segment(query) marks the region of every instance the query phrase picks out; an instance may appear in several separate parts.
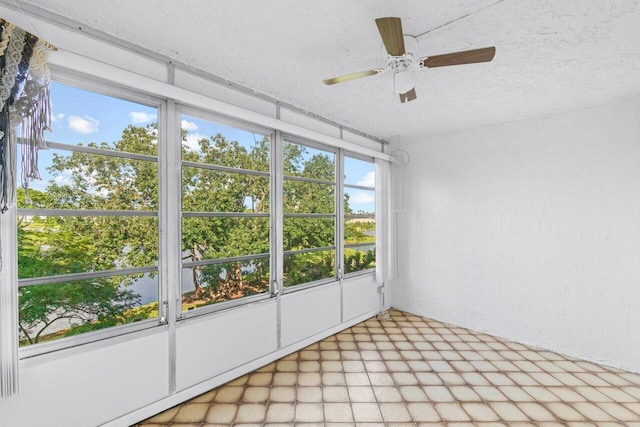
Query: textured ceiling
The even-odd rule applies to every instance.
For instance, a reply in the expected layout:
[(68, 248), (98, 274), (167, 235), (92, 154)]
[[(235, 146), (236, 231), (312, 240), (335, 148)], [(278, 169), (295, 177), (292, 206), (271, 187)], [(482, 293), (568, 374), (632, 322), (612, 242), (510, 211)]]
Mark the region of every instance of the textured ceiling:
[[(196, 0), (30, 0), (18, 2), (27, 10), (54, 21), (73, 22), (165, 56), (353, 128), (389, 141), (424, 136), (558, 112), (602, 103), (614, 98), (640, 93), (640, 0), (462, 0), (348, 1), (252, 0), (220, 1)], [(494, 61), (489, 63), (421, 70), (416, 81), (417, 100), (402, 105), (393, 93), (390, 73), (332, 86), (322, 85), (322, 79), (385, 65), (382, 44), (374, 20), (386, 16), (401, 16), (405, 34), (419, 35), (418, 57), (496, 45), (497, 52)]]

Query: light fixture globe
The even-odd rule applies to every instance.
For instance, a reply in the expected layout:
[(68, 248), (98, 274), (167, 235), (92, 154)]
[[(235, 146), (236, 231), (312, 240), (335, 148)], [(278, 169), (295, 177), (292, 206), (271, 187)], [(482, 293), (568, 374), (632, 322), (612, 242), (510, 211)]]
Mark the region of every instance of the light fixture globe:
[(415, 74), (406, 67), (397, 67), (394, 71), (393, 82), (393, 86), (395, 94), (404, 94), (408, 92), (415, 87)]

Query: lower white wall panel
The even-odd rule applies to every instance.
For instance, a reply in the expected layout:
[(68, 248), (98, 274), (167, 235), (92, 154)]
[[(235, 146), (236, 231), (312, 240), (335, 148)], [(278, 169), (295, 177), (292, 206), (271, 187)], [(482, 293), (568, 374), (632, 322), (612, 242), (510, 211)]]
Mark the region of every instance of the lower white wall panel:
[(283, 295), (281, 299), (281, 342), (284, 347), (338, 325), (341, 323), (340, 285), (336, 284), (331, 284)]
[(223, 311), (212, 315), (187, 320), (179, 324), (176, 333), (176, 382), (177, 390), (181, 390), (240, 366), (277, 350), (277, 305), (273, 299)]
[(165, 396), (168, 392), (168, 335), (164, 327), (163, 331), (149, 335), (138, 333), (88, 345), (80, 352), (75, 349), (60, 351), (53, 355), (40, 356), (35, 360), (23, 361), (21, 365), (21, 390), (19, 395), (0, 400), (0, 426), (46, 426), (50, 427), (89, 426), (98, 425), (149, 404)]
[(380, 308), (379, 295), (377, 291), (378, 287), (383, 284), (375, 282), (374, 276), (370, 274), (366, 275), (355, 277), (345, 281), (343, 287), (343, 316), (345, 321), (360, 316), (364, 313), (371, 312), (376, 312)]

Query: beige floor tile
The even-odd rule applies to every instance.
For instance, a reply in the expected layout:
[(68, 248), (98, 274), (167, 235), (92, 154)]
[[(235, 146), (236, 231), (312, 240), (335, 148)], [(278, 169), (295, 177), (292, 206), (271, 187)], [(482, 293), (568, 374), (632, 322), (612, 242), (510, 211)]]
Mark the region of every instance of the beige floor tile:
[(345, 373), (345, 378), (347, 386), (371, 386), (368, 375), (365, 373)]
[(204, 420), (208, 423), (231, 423), (234, 419), (237, 412), (238, 406), (237, 404), (219, 403), (221, 404), (214, 403), (209, 409)]
[(221, 402), (234, 403), (239, 402), (242, 395), (244, 393), (245, 387), (239, 386), (226, 386), (219, 389), (214, 399), (215, 402)]
[(288, 423), (294, 421), (295, 415), (295, 405), (292, 403), (270, 403), (267, 409), (265, 420), (268, 423)]
[(297, 373), (275, 373), (273, 379), (272, 384), (275, 386), (292, 386), (296, 384), (297, 380)]
[(321, 374), (316, 372), (304, 372), (298, 374), (297, 382), (298, 386), (321, 386)]
[(552, 376), (559, 380), (562, 384), (573, 387), (586, 385), (584, 381), (581, 380), (571, 373), (561, 372), (550, 373)]
[(603, 387), (610, 386), (610, 384), (606, 381), (596, 375), (592, 373), (582, 372), (576, 372), (572, 374), (585, 383), (590, 386)]
[(616, 402), (620, 403), (621, 402), (633, 402), (637, 401), (637, 399), (617, 388), (613, 387), (598, 387), (597, 390), (611, 398)]
[(345, 386), (326, 386), (322, 387), (323, 397), (324, 402), (348, 402), (350, 401), (348, 392), (348, 388)]
[(265, 419), (266, 411), (266, 404), (248, 403), (246, 404), (241, 404), (238, 408), (238, 410), (235, 421), (237, 423), (250, 423), (261, 422)]
[(465, 421), (469, 421), (471, 420), (468, 414), (467, 414), (459, 403), (436, 403), (435, 406), (437, 411), (441, 417), (445, 422)]
[(408, 403), (407, 408), (414, 421), (419, 422), (440, 422), (441, 418), (434, 406), (428, 403)]
[(626, 393), (632, 396), (638, 401), (640, 401), (640, 387), (636, 386), (630, 386), (628, 387), (621, 387), (621, 390)]
[(429, 400), (429, 399), (423, 389), (419, 386), (400, 386), (399, 390), (403, 398), (407, 402), (425, 402)]
[(523, 389), (537, 401), (542, 402), (555, 402), (560, 401), (560, 398), (554, 394), (550, 392), (548, 388), (542, 387), (523, 387)]
[(365, 369), (369, 372), (387, 372), (388, 368), (386, 364), (384, 362), (380, 361), (366, 361), (364, 363), (365, 365)]
[(458, 401), (466, 402), (467, 401), (480, 401), (481, 397), (469, 386), (453, 386), (448, 389)]
[(563, 384), (557, 379), (549, 374), (545, 372), (532, 372), (530, 374), (533, 379), (543, 386), (562, 386)]
[(276, 371), (279, 372), (297, 372), (298, 368), (298, 363), (297, 361), (289, 360), (281, 360), (283, 361), (279, 361), (276, 365)]
[(349, 386), (348, 389), (349, 397), (351, 402), (374, 402), (376, 401), (372, 386)]
[(462, 373), (462, 376), (468, 384), (476, 386), (488, 386), (492, 384), (484, 377), (484, 376), (479, 373), (475, 372), (465, 372), (467, 373)]
[(346, 385), (345, 373), (335, 372), (322, 373), (322, 384), (325, 386), (335, 386)]
[(273, 373), (256, 373), (251, 375), (250, 374), (248, 381), (248, 385), (253, 386), (268, 386), (271, 384), (273, 377)]
[(415, 375), (420, 385), (439, 385), (443, 384), (443, 382), (437, 374), (428, 372), (419, 372), (415, 374)]
[(612, 402), (613, 400), (608, 396), (604, 394), (592, 387), (587, 386), (585, 387), (577, 387), (573, 388), (573, 390), (585, 397), (588, 401), (597, 402), (597, 403), (602, 402)]
[(224, 385), (226, 386), (241, 386), (246, 385), (248, 381), (249, 375), (244, 375), (232, 381), (231, 381)]
[(299, 356), (299, 360), (316, 360), (316, 361), (320, 359), (320, 354), (318, 350), (302, 350)]
[(355, 373), (359, 373), (366, 372), (365, 366), (363, 362), (364, 361), (356, 360), (343, 360), (342, 363), (344, 372)]
[(296, 399), (296, 388), (291, 386), (287, 387), (281, 386), (276, 386), (271, 388), (269, 398), (269, 402), (294, 402)]
[(561, 401), (566, 402), (577, 402), (584, 401), (587, 399), (575, 391), (571, 388), (567, 387), (552, 387), (548, 389), (554, 394), (559, 397)]
[(407, 385), (417, 385), (418, 381), (416, 377), (413, 373), (405, 372), (398, 372), (390, 374), (393, 378), (395, 383), (400, 386)]
[(323, 392), (321, 387), (317, 386), (312, 386), (308, 387), (304, 386), (299, 386), (297, 389), (297, 394), (296, 399), (298, 402), (311, 403), (318, 402), (322, 402), (323, 398)]
[(320, 364), (320, 368), (322, 372), (340, 372), (344, 371), (344, 369), (341, 361), (321, 361)]
[(436, 402), (451, 402), (455, 401), (455, 399), (447, 387), (441, 386), (424, 386), (423, 389), (431, 401)]
[(330, 422), (353, 423), (353, 415), (350, 403), (324, 403), (324, 417), (326, 422)]
[(517, 407), (524, 413), (533, 421), (553, 421), (557, 418), (543, 406), (541, 404), (533, 402), (525, 402), (521, 403), (517, 403)]
[(270, 389), (269, 387), (247, 387), (242, 397), (242, 402), (253, 402), (251, 403), (265, 402), (269, 399)]
[(396, 387), (373, 387), (376, 398), (378, 402), (385, 403), (389, 403), (400, 402), (402, 401), (402, 397), (399, 391)]
[[(500, 386), (499, 389), (509, 400), (516, 402), (524, 402), (533, 401), (536, 399), (532, 395), (526, 392), (522, 387), (516, 386)], [(550, 394), (553, 399), (559, 400), (554, 394)]]
[(606, 402), (604, 403), (598, 403), (597, 405), (618, 420), (625, 422), (629, 421), (640, 422), (640, 415), (636, 414), (618, 403), (610, 402)]
[(473, 390), (485, 401), (489, 402), (498, 401), (507, 401), (508, 399), (497, 387), (493, 386), (472, 386)]
[(500, 419), (498, 415), (494, 412), (488, 404), (482, 403), (463, 403), (462, 406), (467, 413), (473, 421), (499, 421)]
[(316, 361), (312, 361), (307, 360), (303, 361), (299, 361), (298, 364), (298, 368), (299, 372), (319, 372), (320, 370), (320, 362)]
[(377, 403), (353, 403), (351, 404), (354, 420), (356, 423), (367, 422), (379, 422), (383, 421), (381, 412)]
[(585, 417), (583, 418), (590, 421), (615, 421), (615, 419), (609, 414), (594, 404), (589, 402), (577, 402), (570, 405)]
[(191, 403), (208, 403), (212, 402), (217, 392), (216, 388), (195, 398), (190, 400)]
[(386, 422), (408, 422), (412, 421), (411, 417), (405, 405), (401, 403), (380, 403), (380, 410), (382, 414), (383, 420)]
[(464, 377), (463, 377), (457, 373), (446, 372), (444, 373), (439, 373), (438, 375), (445, 385), (463, 385), (467, 383), (467, 382)]
[(565, 421), (586, 421), (585, 417), (578, 412), (568, 404), (560, 402), (552, 402), (545, 405), (551, 412), (555, 414), (558, 419)]
[(295, 410), (295, 418), (296, 422), (323, 422), (324, 418), (323, 405), (320, 403), (297, 403)]
[(526, 414), (523, 413), (515, 404), (508, 402), (493, 402), (489, 404), (493, 410), (499, 415), (502, 420), (509, 422), (513, 422), (520, 421), (524, 422), (529, 420)]
[(390, 374), (385, 372), (383, 373), (374, 372), (376, 373), (369, 373), (368, 375), (371, 385), (376, 386), (391, 386), (395, 384), (393, 378)]

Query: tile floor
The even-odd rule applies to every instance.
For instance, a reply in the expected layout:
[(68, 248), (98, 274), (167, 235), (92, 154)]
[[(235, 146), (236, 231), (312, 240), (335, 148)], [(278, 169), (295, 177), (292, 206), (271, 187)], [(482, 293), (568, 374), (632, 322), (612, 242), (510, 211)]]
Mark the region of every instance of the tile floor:
[(392, 310), (390, 321), (368, 320), (142, 422), (138, 426), (250, 426), (413, 426), (597, 426), (640, 426), (640, 375), (541, 350), (406, 313)]

